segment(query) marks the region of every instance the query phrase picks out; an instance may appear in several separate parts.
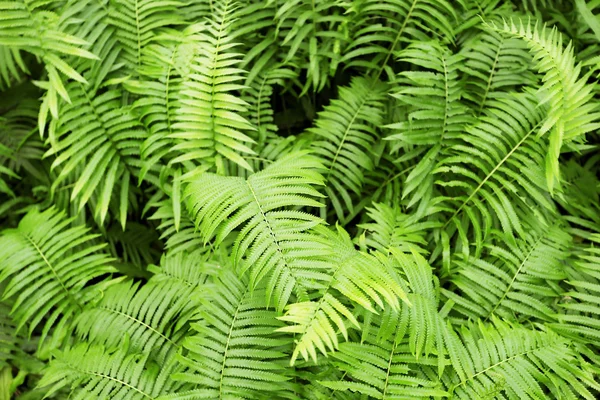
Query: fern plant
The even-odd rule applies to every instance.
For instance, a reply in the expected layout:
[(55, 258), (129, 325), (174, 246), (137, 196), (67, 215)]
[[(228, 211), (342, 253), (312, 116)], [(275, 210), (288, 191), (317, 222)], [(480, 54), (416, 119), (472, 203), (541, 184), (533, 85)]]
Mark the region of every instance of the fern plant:
[(600, 397), (600, 207), (599, 130), (600, 3), (596, 0), (198, 0), (0, 0), (0, 399), (146, 399), (165, 400), (218, 399), (362, 400), (371, 399), (592, 399)]

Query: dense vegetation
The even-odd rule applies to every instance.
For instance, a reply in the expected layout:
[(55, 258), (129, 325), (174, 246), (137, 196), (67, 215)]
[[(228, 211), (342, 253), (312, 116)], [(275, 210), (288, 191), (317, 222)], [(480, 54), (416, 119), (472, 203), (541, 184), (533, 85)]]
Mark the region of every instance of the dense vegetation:
[(0, 2), (0, 388), (0, 399), (415, 399), (596, 399), (600, 390), (600, 202), (598, 135), (600, 124), (600, 0), (6, 0)]

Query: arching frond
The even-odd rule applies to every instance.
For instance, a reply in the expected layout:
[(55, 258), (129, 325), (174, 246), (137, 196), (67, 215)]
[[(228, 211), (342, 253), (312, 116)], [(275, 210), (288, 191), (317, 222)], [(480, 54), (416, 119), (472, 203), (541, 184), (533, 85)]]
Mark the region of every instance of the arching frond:
[[(41, 212), (34, 208), (22, 219), (17, 228), (5, 230), (0, 238), (0, 282), (8, 281), (2, 297), (15, 299), (12, 311), (19, 331), (28, 322), (29, 335), (39, 324), (43, 323), (42, 341), (52, 327), (63, 328), (68, 327), (72, 318), (81, 311), (94, 287), (85, 286), (94, 279), (117, 270), (110, 266), (111, 259), (102, 250), (106, 244), (94, 244), (93, 239), (99, 235), (90, 234), (88, 228), (78, 225), (70, 227), (73, 219), (66, 218), (64, 213), (51, 209)], [(104, 281), (100, 287), (108, 285), (110, 281)]]
[(569, 254), (569, 249), (572, 239), (560, 222), (553, 224), (540, 224), (527, 226), (526, 236), (513, 244), (500, 236), (496, 242), (505, 242), (505, 247), (486, 243), (483, 258), (467, 258), (456, 261), (451, 280), (461, 292), (442, 290), (445, 295), (456, 303), (453, 309), (471, 319), (483, 318), (488, 319), (495, 314), (503, 319), (520, 321), (530, 319), (541, 321), (553, 321), (554, 312), (552, 306), (562, 294), (559, 283), (567, 277), (563, 265)]
[(313, 227), (322, 223), (320, 219), (310, 214), (292, 209), (295, 206), (321, 207), (317, 200), (322, 196), (312, 185), (323, 185), (323, 178), (318, 171), (322, 166), (315, 157), (301, 152), (288, 155), (273, 163), (263, 170), (250, 175), (247, 179), (236, 177), (225, 177), (210, 173), (203, 173), (197, 178), (191, 180), (185, 191), (188, 208), (205, 243), (216, 235), (217, 245), (231, 233), (241, 227), (233, 251), (233, 259), (242, 272), (250, 270), (250, 284), (252, 288), (268, 277), (267, 294), (273, 300), (279, 311), (287, 304), (293, 291), (301, 289), (297, 286), (301, 279), (324, 279), (318, 275), (323, 267), (317, 259), (329, 250), (317, 236), (309, 231)]
[(372, 148), (378, 138), (376, 127), (382, 123), (382, 116), (381, 112), (385, 86), (378, 82), (356, 77), (348, 87), (339, 88), (339, 98), (334, 100), (323, 111), (319, 113), (313, 128), (308, 130), (319, 138), (311, 146), (314, 153), (321, 157), (327, 170), (324, 175), (326, 183), (325, 190), (340, 220), (344, 217), (344, 210), (353, 211), (353, 195), (360, 196), (364, 178), (364, 172), (373, 169), (373, 161)]
[(321, 381), (321, 384), (337, 391), (346, 391), (358, 393), (376, 399), (392, 399), (396, 398), (415, 399), (421, 399), (435, 397), (447, 397), (448, 394), (439, 380), (426, 375), (420, 368), (421, 365), (434, 366), (438, 363), (434, 357), (423, 360), (417, 360), (412, 354), (405, 336), (405, 327), (398, 325), (392, 326), (395, 331), (392, 337), (381, 338), (380, 331), (390, 329), (386, 325), (391, 321), (386, 321), (386, 316), (374, 316), (369, 330), (363, 333), (360, 343), (350, 342), (341, 344), (338, 352), (332, 354), (333, 359), (332, 363), (340, 370), (344, 372), (344, 378), (338, 381)]
[(410, 249), (415, 249), (420, 252), (427, 252), (424, 248), (427, 243), (425, 236), (428, 230), (440, 226), (439, 222), (431, 221), (422, 221), (414, 215), (410, 214), (404, 214), (399, 206), (392, 207), (385, 203), (373, 203), (373, 207), (366, 207), (370, 222), (358, 225), (365, 231), (358, 242), (383, 253), (388, 253), (390, 248), (397, 248), (404, 252), (410, 252)]
[(576, 354), (565, 339), (551, 332), (536, 331), (520, 327), (513, 327), (496, 320), (494, 325), (480, 323), (463, 325), (459, 335), (451, 334), (453, 346), (456, 350), (455, 356), (463, 368), (453, 371), (448, 371), (445, 377), (446, 386), (456, 399), (495, 398), (544, 399), (549, 398), (583, 398), (591, 400), (595, 398), (593, 392), (597, 392), (600, 388), (586, 362)]
[(531, 69), (532, 65), (532, 58), (525, 43), (519, 39), (505, 37), (495, 31), (486, 29), (466, 42), (461, 53), (465, 56), (465, 61), (461, 69), (466, 76), (465, 98), (472, 102), (478, 114), (488, 107), (488, 102), (496, 97), (496, 92), (503, 92), (525, 86), (533, 87), (537, 84), (537, 80)]
[(280, 334), (272, 332), (283, 324), (277, 321), (275, 312), (267, 309), (265, 288), (261, 287), (251, 290), (247, 280), (238, 278), (233, 271), (225, 269), (216, 281), (210, 296), (203, 296), (202, 305), (198, 311), (201, 320), (191, 326), (196, 334), (185, 339), (184, 345), (188, 352), (185, 356), (178, 358), (187, 371), (173, 375), (175, 379), (195, 384), (198, 388), (189, 392), (182, 392), (168, 397), (168, 399), (226, 399), (235, 398), (252, 399), (261, 398), (268, 393), (277, 397), (277, 392), (290, 390), (289, 377), (284, 369), (286, 356), (285, 351), (291, 341)]
[(193, 317), (197, 303), (191, 300), (191, 295), (200, 290), (207, 277), (202, 274), (202, 261), (197, 255), (185, 257), (182, 252), (179, 255), (163, 259), (168, 275), (162, 273), (162, 269), (154, 268), (159, 274), (140, 287), (140, 282), (127, 281), (114, 285), (108, 289), (97, 303), (87, 305), (85, 310), (79, 314), (75, 322), (77, 332), (80, 340), (86, 339), (90, 342), (103, 345), (108, 348), (116, 347), (126, 334), (130, 337), (130, 351), (144, 354), (156, 351), (151, 357), (161, 364), (180, 350), (182, 339), (188, 334), (189, 322)]
[(69, 398), (76, 400), (101, 399), (108, 398), (118, 400), (139, 400), (158, 399), (162, 394), (166, 394), (178, 389), (182, 386), (170, 378), (170, 374), (175, 371), (176, 364), (172, 362), (165, 364), (160, 368), (149, 360), (147, 355), (132, 354), (128, 352), (128, 342), (127, 337), (121, 346), (115, 350), (110, 350), (98, 345), (93, 345), (83, 342), (56, 354), (56, 359), (51, 362), (45, 370), (39, 386), (48, 387), (47, 396), (63, 388), (69, 388), (70, 392)]
[(573, 53), (573, 48), (571, 43), (564, 49), (562, 35), (555, 29), (549, 30), (537, 24), (533, 25), (529, 22), (525, 24), (520, 20), (516, 23), (512, 19), (504, 23), (502, 27), (491, 24), (491, 28), (501, 33), (522, 39), (530, 48), (537, 63), (536, 67), (540, 73), (544, 74), (544, 83), (539, 92), (541, 102), (549, 106), (548, 115), (538, 134), (541, 135), (550, 132), (550, 145), (546, 161), (546, 178), (548, 186), (551, 192), (556, 184), (560, 182), (559, 165), (558, 161), (563, 144), (575, 141), (581, 141), (585, 134), (600, 127), (600, 112), (597, 103), (590, 101), (594, 95), (592, 86), (587, 84), (589, 73), (582, 76), (581, 65), (576, 63)]
[(391, 81), (394, 74), (389, 64), (394, 61), (393, 57), (396, 52), (406, 47), (408, 43), (437, 39), (445, 41), (452, 41), (454, 36), (452, 26), (456, 16), (456, 11), (448, 1), (444, 0), (366, 0), (354, 2), (350, 10), (356, 13), (355, 19), (357, 20), (350, 43), (345, 49), (340, 62), (350, 67), (362, 67), (373, 72), (375, 77), (379, 78), (385, 70)]
[[(501, 229), (508, 237), (523, 233), (522, 223), (523, 211), (538, 205), (551, 212), (555, 209), (547, 193), (542, 166), (547, 150), (546, 141), (536, 136), (544, 117), (544, 109), (538, 106), (530, 94), (508, 95), (489, 101), (488, 108), (476, 124), (469, 126), (452, 147), (445, 152), (445, 157), (438, 164), (434, 171), (437, 184), (448, 189), (452, 195), (452, 213), (446, 220), (446, 226), (450, 225), (454, 226), (459, 237), (464, 238), (468, 234), (475, 246), (476, 256), (481, 250), (482, 243), (492, 228)], [(463, 239), (460, 247), (468, 255), (468, 244)]]
[(178, 0), (110, 0), (108, 8), (108, 23), (116, 28), (116, 37), (119, 41), (123, 50), (121, 56), (132, 70), (141, 67), (143, 50), (156, 38), (156, 31), (162, 27), (183, 24), (184, 21), (176, 10), (186, 4), (182, 1)]

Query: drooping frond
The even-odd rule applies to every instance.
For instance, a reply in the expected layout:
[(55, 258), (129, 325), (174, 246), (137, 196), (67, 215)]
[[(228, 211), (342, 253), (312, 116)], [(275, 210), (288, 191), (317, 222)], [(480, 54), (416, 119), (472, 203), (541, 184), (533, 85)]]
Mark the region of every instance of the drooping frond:
[(539, 72), (544, 74), (544, 84), (539, 90), (540, 101), (544, 104), (548, 104), (548, 115), (540, 130), (539, 135), (550, 132), (550, 145), (546, 160), (546, 180), (551, 193), (555, 185), (560, 183), (559, 158), (563, 144), (582, 140), (585, 134), (600, 127), (600, 111), (597, 103), (590, 101), (594, 95), (593, 86), (586, 84), (590, 73), (582, 75), (582, 66), (576, 63), (571, 42), (564, 49), (562, 35), (555, 29), (549, 30), (537, 24), (533, 25), (529, 22), (525, 24), (520, 20), (516, 23), (512, 19), (501, 26), (489, 25), (493, 29), (503, 34), (519, 38), (525, 42), (531, 50), (537, 63), (536, 68)]
[(487, 108), (489, 101), (497, 97), (497, 93), (526, 86), (532, 87), (536, 85), (536, 78), (531, 70), (532, 64), (532, 58), (526, 45), (520, 39), (504, 37), (496, 31), (485, 29), (465, 43), (462, 52), (465, 58), (464, 64), (460, 68), (466, 76), (465, 98), (472, 102), (478, 114)]
[(168, 274), (163, 274), (163, 268), (154, 268), (157, 274), (141, 287), (141, 282), (127, 281), (111, 286), (97, 303), (87, 305), (85, 310), (78, 315), (75, 324), (79, 338), (110, 348), (116, 347), (126, 334), (130, 337), (130, 351), (146, 354), (156, 351), (152, 358), (161, 364), (181, 348), (181, 342), (188, 332), (190, 319), (193, 319), (194, 309), (197, 304), (191, 298), (195, 292), (200, 291), (206, 280), (206, 275), (202, 274), (203, 263), (199, 256), (186, 256), (180, 253), (172, 257), (163, 257), (162, 261)]
[(413, 157), (419, 156), (420, 160), (405, 179), (403, 198), (410, 196), (408, 207), (420, 202), (426, 204), (431, 196), (433, 183), (433, 170), (440, 154), (445, 147), (464, 132), (465, 125), (471, 122), (470, 111), (461, 101), (463, 94), (463, 84), (459, 77), (459, 69), (464, 60), (463, 56), (451, 53), (437, 42), (421, 42), (412, 44), (405, 50), (399, 53), (400, 60), (425, 69), (428, 71), (405, 71), (400, 73), (396, 82), (393, 96), (408, 108), (407, 120), (388, 125), (388, 128), (402, 131), (388, 137), (396, 148), (402, 148), (411, 153)]
[(538, 223), (526, 227), (525, 237), (517, 240), (514, 244), (500, 236), (494, 242), (505, 242), (504, 246), (485, 244), (483, 258), (467, 258), (456, 260), (451, 279), (460, 292), (443, 289), (443, 294), (456, 303), (453, 309), (471, 319), (483, 318), (488, 319), (494, 315), (509, 320), (521, 320), (532, 319), (540, 321), (552, 321), (555, 313), (552, 306), (562, 294), (559, 283), (567, 277), (563, 265), (567, 258), (572, 239), (561, 223), (548, 224)]
[[(523, 234), (522, 222), (523, 216), (520, 210), (527, 210), (535, 206), (542, 206), (545, 210), (553, 211), (554, 207), (547, 193), (542, 166), (547, 150), (546, 141), (536, 136), (544, 119), (544, 109), (537, 106), (534, 98), (528, 94), (509, 94), (488, 102), (488, 108), (475, 124), (466, 128), (434, 170), (438, 185), (448, 188), (453, 197), (450, 208), (454, 211), (446, 218), (446, 226), (451, 224), (456, 227), (457, 233), (463, 238), (467, 231), (475, 245), (476, 254), (480, 253), (482, 244), (491, 228), (500, 229), (507, 235)], [(468, 243), (462, 243), (462, 248)], [(462, 250), (468, 252), (468, 247)]]
[(366, 0), (354, 2), (350, 10), (357, 14), (354, 17), (357, 21), (350, 43), (346, 48), (340, 62), (350, 67), (362, 67), (373, 72), (376, 78), (381, 77), (383, 72), (391, 79), (395, 74), (389, 64), (393, 61), (394, 54), (411, 43), (436, 39), (447, 41), (452, 41), (454, 36), (452, 26), (456, 16), (456, 11), (447, 0)]
[(247, 179), (239, 177), (225, 177), (206, 172), (191, 180), (185, 191), (188, 209), (196, 223), (200, 234), (206, 242), (215, 236), (217, 245), (236, 229), (241, 228), (233, 249), (234, 262), (242, 272), (250, 271), (250, 284), (252, 288), (268, 277), (267, 294), (273, 300), (279, 311), (287, 304), (290, 296), (305, 274), (305, 279), (320, 279), (319, 270), (323, 268), (317, 258), (327, 253), (327, 248), (317, 236), (309, 231), (313, 227), (322, 223), (320, 219), (308, 213), (294, 210), (295, 206), (321, 207), (317, 199), (323, 197), (312, 185), (323, 185), (323, 178), (318, 170), (323, 168), (318, 159), (303, 152), (290, 154), (271, 164), (263, 170), (250, 175)]
[(232, 270), (223, 269), (209, 295), (202, 295), (202, 305), (198, 310), (200, 321), (191, 325), (196, 334), (186, 337), (184, 344), (188, 354), (178, 358), (187, 371), (174, 374), (174, 379), (195, 384), (197, 389), (172, 395), (167, 399), (256, 399), (268, 394), (277, 397), (277, 392), (290, 390), (289, 377), (285, 372), (286, 358), (285, 352), (291, 340), (282, 335), (273, 332), (283, 324), (277, 320), (275, 312), (267, 309), (265, 287), (258, 287), (252, 290), (247, 280), (238, 278)]
[(239, 54), (232, 51), (237, 45), (230, 36), (232, 14), (236, 7), (234, 1), (226, 0), (215, 5), (214, 19), (207, 22), (206, 31), (198, 33), (197, 55), (191, 65), (192, 72), (181, 93), (180, 106), (176, 111), (176, 121), (173, 126), (174, 132), (168, 136), (177, 143), (170, 149), (178, 155), (170, 162), (177, 163), (188, 161), (216, 166), (218, 171), (224, 171), (224, 161), (228, 160), (249, 170), (253, 169), (240, 154), (251, 154), (255, 152), (247, 145), (254, 142), (246, 133), (255, 129), (241, 114), (246, 113), (246, 102), (236, 96), (235, 92), (245, 87), (237, 82), (242, 81), (244, 71), (236, 67), (240, 62)]
[(523, 327), (514, 327), (496, 320), (494, 325), (481, 323), (464, 325), (460, 331), (460, 336), (454, 333), (450, 335), (456, 363), (460, 363), (461, 368), (454, 371), (448, 371), (444, 378), (449, 392), (457, 399), (492, 398), (526, 399), (569, 398), (583, 398), (591, 400), (596, 398), (590, 389), (596, 392), (600, 389), (600, 385), (596, 382), (588, 364), (573, 351), (568, 341), (552, 332), (529, 330)]
[[(71, 201), (77, 199), (79, 211), (93, 198), (95, 217), (103, 224), (110, 208), (124, 227), (126, 223), (132, 181), (138, 173), (140, 166), (140, 145), (148, 134), (129, 108), (124, 106), (122, 102), (123, 90), (113, 86), (100, 91), (100, 84), (106, 76), (102, 74), (96, 74), (93, 65), (83, 74), (93, 80), (88, 86), (75, 81), (67, 86), (72, 99), (71, 104), (64, 104), (60, 109), (60, 116), (50, 123), (48, 142), (51, 146), (44, 156), (56, 156), (53, 161), (52, 168), (60, 167), (59, 174), (52, 187), (54, 192), (68, 177), (76, 180), (71, 192)], [(114, 50), (115, 43), (108, 29), (103, 34), (103, 47), (97, 52), (105, 58), (104, 74), (108, 73), (114, 65), (118, 52)]]
[[(0, 2), (0, 45), (5, 49), (3, 54), (10, 55), (13, 60), (12, 64), (20, 64), (21, 69), (26, 69), (17, 54), (21, 50), (31, 53), (43, 60), (48, 77), (48, 84), (49, 108), (56, 119), (58, 115), (57, 104), (57, 96), (61, 97), (69, 103), (70, 96), (65, 88), (62, 76), (86, 84), (85, 78), (64, 60), (72, 56), (87, 59), (98, 59), (98, 57), (86, 49), (90, 44), (86, 41), (65, 32), (68, 24), (72, 22), (58, 14), (55, 8), (59, 2), (55, 0), (16, 0)], [(47, 114), (48, 108), (40, 111)], [(10, 65), (0, 61), (0, 65)], [(15, 74), (13, 65), (13, 75)]]
[(376, 127), (382, 124), (382, 112), (385, 86), (379, 82), (363, 78), (355, 78), (349, 87), (343, 87), (339, 89), (339, 97), (331, 102), (323, 111), (319, 113), (313, 128), (308, 130), (319, 138), (313, 142), (311, 147), (314, 153), (321, 157), (327, 170), (324, 175), (326, 184), (325, 190), (340, 220), (344, 217), (344, 210), (353, 211), (354, 196), (360, 196), (364, 178), (364, 172), (373, 169), (373, 160), (372, 149), (379, 136), (376, 131)]
[(64, 388), (68, 388), (70, 392), (69, 398), (75, 400), (104, 399), (108, 398), (116, 400), (138, 400), (159, 399), (161, 395), (180, 389), (181, 385), (169, 377), (177, 369), (174, 362), (164, 364), (160, 367), (149, 360), (148, 354), (142, 355), (128, 352), (129, 341), (126, 337), (122, 344), (115, 350), (108, 349), (98, 345), (93, 345), (83, 342), (56, 354), (56, 359), (51, 361), (39, 383), (40, 387), (49, 387), (46, 396), (50, 396), (57, 391)]
[[(0, 238), (0, 282), (8, 281), (2, 298), (15, 298), (12, 312), (19, 330), (28, 322), (29, 333), (43, 322), (43, 339), (53, 326), (67, 327), (73, 317), (82, 311), (83, 307), (94, 287), (86, 286), (92, 279), (117, 271), (109, 265), (111, 260), (102, 250), (106, 244), (95, 244), (94, 240), (98, 235), (90, 234), (87, 227), (79, 225), (71, 226), (73, 219), (66, 218), (64, 213), (51, 209), (43, 212), (33, 209), (22, 219), (17, 228), (5, 230)], [(107, 285), (111, 281), (104, 281), (101, 286)]]
[(319, 290), (314, 300), (288, 305), (286, 314), (278, 319), (292, 324), (278, 330), (298, 334), (294, 351), (291, 360), (292, 366), (300, 354), (306, 361), (310, 358), (316, 363), (318, 350), (326, 356), (328, 350), (333, 351), (338, 348), (338, 331), (348, 340), (346, 325), (347, 321), (355, 328), (360, 329), (360, 325), (350, 309), (345, 304), (348, 299), (375, 313), (375, 305), (381, 308), (387, 305), (395, 310), (399, 309), (399, 297), (408, 303), (406, 294), (401, 286), (394, 278), (383, 262), (376, 257), (356, 250), (348, 234), (339, 225), (336, 233), (326, 228), (317, 229), (331, 244), (331, 256), (327, 257), (327, 261), (331, 266), (328, 281), (323, 282), (323, 289)]

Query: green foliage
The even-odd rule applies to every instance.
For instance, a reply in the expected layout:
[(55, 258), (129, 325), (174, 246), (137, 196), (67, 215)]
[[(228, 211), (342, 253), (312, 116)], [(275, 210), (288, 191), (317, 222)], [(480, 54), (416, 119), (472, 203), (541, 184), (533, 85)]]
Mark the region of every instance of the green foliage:
[(362, 400), (371, 399), (594, 399), (600, 397), (600, 203), (598, 71), (600, 67), (600, 0), (7, 0), (0, 7), (0, 399), (146, 399), (167, 400), (218, 399)]

